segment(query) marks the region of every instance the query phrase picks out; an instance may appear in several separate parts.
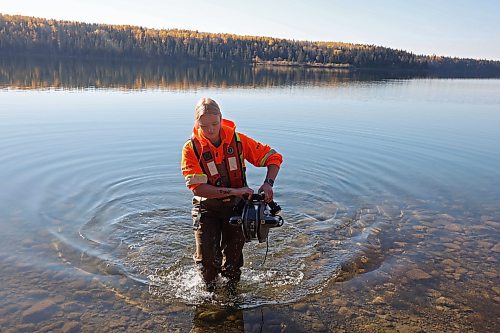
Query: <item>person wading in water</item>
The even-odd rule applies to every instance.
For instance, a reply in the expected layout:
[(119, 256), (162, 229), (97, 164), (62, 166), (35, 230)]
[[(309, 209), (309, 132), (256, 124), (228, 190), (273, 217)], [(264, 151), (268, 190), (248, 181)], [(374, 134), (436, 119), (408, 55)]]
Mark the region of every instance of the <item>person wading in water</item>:
[(192, 136), (184, 145), (182, 151), (181, 168), (187, 187), (194, 193), (192, 213), (196, 246), (194, 260), (209, 291), (213, 291), (219, 274), (228, 279), (233, 286), (239, 281), (243, 264), (243, 249), (245, 238), (242, 229), (229, 225), (229, 219), (234, 213), (233, 208), (243, 199), (253, 195), (253, 190), (247, 186), (245, 171), (245, 160), (256, 166), (268, 168), (263, 183), (257, 192), (264, 193), (266, 203), (273, 201), (273, 186), (283, 160), (282, 155), (267, 145), (259, 142), (237, 131), (235, 123), (223, 118), (218, 104), (214, 100), (205, 97), (200, 99), (195, 108), (195, 118)]

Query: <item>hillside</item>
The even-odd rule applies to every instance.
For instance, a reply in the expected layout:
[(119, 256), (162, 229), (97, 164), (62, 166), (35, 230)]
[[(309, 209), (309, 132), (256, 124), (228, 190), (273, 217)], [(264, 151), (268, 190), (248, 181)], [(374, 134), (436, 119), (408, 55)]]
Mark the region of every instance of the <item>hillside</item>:
[(128, 59), (145, 59), (161, 61), (183, 61), (224, 62), (289, 66), (323, 67), (349, 69), (372, 69), (467, 73), (472, 75), (477, 74), (500, 75), (500, 61), (495, 61), (416, 55), (406, 51), (371, 45), (352, 44), (339, 42), (323, 42), (301, 41), (254, 36), (243, 36), (228, 34), (217, 34), (175, 29), (164, 30), (152, 29), (137, 26), (94, 24), (0, 14), (0, 55), (24, 55), (31, 56)]

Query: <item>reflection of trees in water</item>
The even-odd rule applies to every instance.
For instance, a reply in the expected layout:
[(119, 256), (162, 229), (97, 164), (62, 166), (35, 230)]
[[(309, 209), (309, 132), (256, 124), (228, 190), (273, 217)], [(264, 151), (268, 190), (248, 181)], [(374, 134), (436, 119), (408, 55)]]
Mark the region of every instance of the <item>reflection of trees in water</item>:
[(380, 73), (352, 72), (340, 70), (295, 67), (224, 65), (210, 63), (196, 64), (150, 63), (138, 62), (96, 61), (69, 59), (10, 58), (0, 58), (0, 86), (7, 86), (22, 89), (63, 88), (112, 88), (135, 89), (160, 88), (175, 90), (187, 90), (210, 87), (247, 87), (252, 88), (290, 86), (296, 85), (305, 86), (315, 85), (334, 86), (346, 81), (371, 81), (397, 77), (403, 78), (399, 75)]

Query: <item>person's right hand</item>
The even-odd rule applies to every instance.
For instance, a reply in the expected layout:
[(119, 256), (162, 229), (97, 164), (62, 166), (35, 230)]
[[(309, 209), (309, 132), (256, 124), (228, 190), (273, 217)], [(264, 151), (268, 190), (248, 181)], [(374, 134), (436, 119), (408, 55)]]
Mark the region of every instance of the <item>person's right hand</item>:
[(252, 189), (248, 187), (240, 187), (242, 188), (237, 188), (235, 192), (236, 192), (235, 195), (241, 197), (245, 199), (247, 199), (254, 193), (253, 189)]

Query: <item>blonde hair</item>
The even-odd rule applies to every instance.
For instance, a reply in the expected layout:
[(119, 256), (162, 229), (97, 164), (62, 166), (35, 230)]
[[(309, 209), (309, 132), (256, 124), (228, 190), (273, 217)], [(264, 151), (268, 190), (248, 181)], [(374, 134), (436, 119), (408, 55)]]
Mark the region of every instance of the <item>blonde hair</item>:
[(199, 120), (202, 115), (207, 114), (218, 115), (222, 117), (222, 115), (218, 104), (212, 99), (207, 97), (204, 97), (200, 99), (196, 105), (195, 110), (194, 117), (196, 122)]

